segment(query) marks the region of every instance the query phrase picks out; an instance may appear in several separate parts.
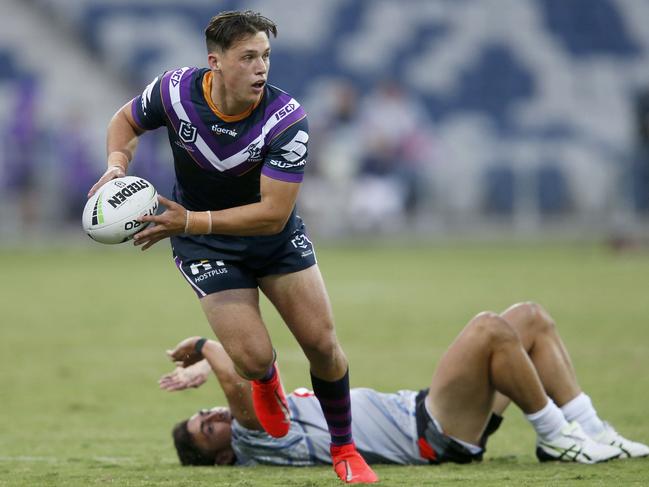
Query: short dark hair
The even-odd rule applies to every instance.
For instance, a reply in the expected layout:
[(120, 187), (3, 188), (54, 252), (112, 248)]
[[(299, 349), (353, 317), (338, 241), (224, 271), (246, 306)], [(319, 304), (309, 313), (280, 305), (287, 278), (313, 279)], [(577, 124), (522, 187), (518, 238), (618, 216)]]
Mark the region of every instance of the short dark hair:
[(199, 448), (195, 444), (192, 436), (187, 428), (188, 420), (176, 424), (172, 431), (172, 435), (179, 460), (183, 466), (211, 466), (215, 465), (215, 455), (209, 455)]
[(277, 35), (277, 28), (274, 22), (258, 13), (250, 10), (244, 11), (230, 11), (222, 12), (211, 18), (205, 30), (206, 41), (208, 53), (218, 48), (225, 50), (229, 48), (233, 43), (250, 35), (254, 35), (258, 32), (265, 32), (269, 38), (271, 33), (276, 37)]

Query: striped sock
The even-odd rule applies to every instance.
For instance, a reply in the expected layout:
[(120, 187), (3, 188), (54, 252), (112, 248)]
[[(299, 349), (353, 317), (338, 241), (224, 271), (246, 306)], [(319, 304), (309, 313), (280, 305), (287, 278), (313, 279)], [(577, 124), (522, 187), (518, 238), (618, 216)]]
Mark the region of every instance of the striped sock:
[(311, 374), (311, 379), (314, 392), (321, 406), (331, 437), (331, 443), (334, 445), (340, 445), (352, 443), (352, 423), (351, 404), (349, 388), (349, 371), (347, 370), (344, 376), (337, 381), (331, 382), (320, 379)]

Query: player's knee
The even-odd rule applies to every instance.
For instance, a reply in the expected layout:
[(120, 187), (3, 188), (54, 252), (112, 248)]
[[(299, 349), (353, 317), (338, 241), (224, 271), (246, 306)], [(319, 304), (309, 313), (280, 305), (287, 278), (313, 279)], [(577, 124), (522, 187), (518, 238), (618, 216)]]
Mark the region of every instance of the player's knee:
[(274, 356), (273, 356), (272, 349), (268, 351), (240, 351), (237, 355), (232, 357), (234, 363), (239, 374), (248, 379), (257, 379), (263, 377), (268, 371), (273, 361)]
[(530, 317), (526, 321), (534, 334), (550, 333), (555, 331), (556, 326), (554, 321), (547, 311), (539, 304), (531, 301), (520, 304), (525, 308), (526, 313)]
[(475, 317), (471, 322), (469, 326), (472, 333), (478, 335), (479, 339), (486, 344), (500, 344), (512, 341), (517, 341), (518, 337), (515, 331), (501, 316), (493, 312), (482, 312)]

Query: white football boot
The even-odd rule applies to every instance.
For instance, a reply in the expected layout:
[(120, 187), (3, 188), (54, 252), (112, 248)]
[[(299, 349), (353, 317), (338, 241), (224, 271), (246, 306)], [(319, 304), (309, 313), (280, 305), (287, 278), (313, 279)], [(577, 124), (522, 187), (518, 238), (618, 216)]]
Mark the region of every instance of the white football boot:
[(600, 444), (610, 445), (618, 448), (622, 452), (619, 458), (627, 458), (644, 457), (649, 456), (649, 446), (641, 443), (629, 440), (620, 435), (609, 423), (604, 422), (605, 428), (603, 432), (597, 435), (593, 436), (593, 439)]
[(617, 447), (596, 442), (585, 434), (580, 425), (576, 422), (571, 422), (563, 428), (558, 436), (552, 440), (543, 440), (539, 438), (537, 442), (536, 455), (540, 462), (553, 461), (575, 462), (587, 464), (597, 463), (607, 461), (620, 456), (622, 451)]

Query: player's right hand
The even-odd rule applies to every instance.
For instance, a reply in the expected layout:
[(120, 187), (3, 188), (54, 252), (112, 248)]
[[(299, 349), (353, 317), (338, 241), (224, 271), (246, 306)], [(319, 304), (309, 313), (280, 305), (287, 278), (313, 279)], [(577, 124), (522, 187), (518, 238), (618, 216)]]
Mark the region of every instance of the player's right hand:
[(115, 165), (107, 168), (105, 172), (97, 182), (92, 187), (88, 193), (87, 197), (89, 198), (102, 186), (107, 182), (111, 180), (116, 178), (125, 177), (125, 173), (124, 169), (120, 166)]
[(206, 382), (210, 372), (209, 366), (203, 367), (202, 361), (197, 363), (187, 368), (177, 367), (173, 371), (162, 376), (158, 382), (161, 389), (169, 391), (176, 391), (199, 387)]

